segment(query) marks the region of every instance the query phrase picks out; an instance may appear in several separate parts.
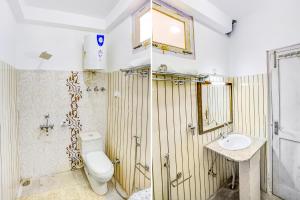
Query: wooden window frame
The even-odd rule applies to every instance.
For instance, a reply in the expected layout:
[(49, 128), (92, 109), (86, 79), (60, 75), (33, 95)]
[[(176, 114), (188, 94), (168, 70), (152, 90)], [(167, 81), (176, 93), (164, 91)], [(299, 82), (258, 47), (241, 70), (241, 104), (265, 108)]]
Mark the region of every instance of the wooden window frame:
[[(224, 126), (226, 124), (224, 123), (215, 127), (204, 131), (203, 127), (203, 123), (202, 104), (202, 86), (205, 85), (209, 85), (212, 83), (208, 81), (203, 82), (205, 83), (197, 83), (197, 95), (198, 113), (198, 123), (199, 135), (200, 135), (211, 132), (224, 127)], [(226, 87), (226, 85), (230, 87), (230, 101), (229, 99), (230, 107), (230, 121), (225, 123), (229, 124), (233, 124), (233, 97), (232, 99), (233, 93), (233, 88), (232, 83), (228, 82), (226, 82), (225, 85)]]
[(167, 5), (162, 2), (156, 1), (152, 3), (152, 9), (161, 13), (184, 23), (185, 35), (185, 48), (182, 48), (154, 41), (153, 39), (152, 44), (152, 46), (161, 50), (164, 52), (167, 51), (183, 54), (192, 55), (194, 54), (194, 27), (193, 18), (190, 16), (186, 15), (172, 7)]
[(149, 46), (151, 42), (151, 38), (148, 39), (142, 42), (140, 42), (140, 20), (141, 16), (142, 16), (146, 13), (151, 10), (150, 6), (147, 2), (147, 4), (143, 6), (137, 11), (133, 14), (133, 39), (132, 37), (133, 45), (133, 49), (137, 49), (144, 46), (145, 47)]

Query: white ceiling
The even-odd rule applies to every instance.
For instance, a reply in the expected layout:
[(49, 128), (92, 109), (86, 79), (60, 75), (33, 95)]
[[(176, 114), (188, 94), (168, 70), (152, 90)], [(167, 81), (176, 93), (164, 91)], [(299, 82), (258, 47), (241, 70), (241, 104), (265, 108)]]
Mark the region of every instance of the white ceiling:
[(105, 18), (110, 12), (117, 4), (120, 0), (24, 0), (25, 4), (29, 6), (46, 9), (61, 11), (66, 12), (88, 16), (92, 17)]
[(212, 3), (218, 8), (234, 19), (240, 19), (247, 16), (256, 11), (265, 0), (208, 0)]
[(62, 27), (79, 30), (103, 32), (109, 31), (122, 21), (144, 5), (149, 0), (6, 0), (9, 4), (18, 21), (22, 22)]

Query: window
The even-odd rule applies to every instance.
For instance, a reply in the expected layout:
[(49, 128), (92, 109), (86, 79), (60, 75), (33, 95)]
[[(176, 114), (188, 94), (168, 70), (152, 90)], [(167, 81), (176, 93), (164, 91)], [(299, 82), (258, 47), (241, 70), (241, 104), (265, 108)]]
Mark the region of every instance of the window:
[(151, 32), (151, 15), (150, 8), (149, 6), (145, 6), (139, 10), (134, 14), (133, 19), (134, 20), (133, 23), (133, 48), (136, 49), (143, 46), (147, 46), (150, 44)]
[(151, 15), (150, 10), (145, 13), (145, 14), (140, 17), (140, 41), (141, 43), (149, 39), (150, 39), (151, 35), (151, 26), (148, 24), (151, 24)]
[(193, 44), (193, 21), (192, 17), (184, 15), (184, 14), (164, 4), (153, 2), (152, 18), (153, 22), (152, 34), (153, 42), (153, 46), (158, 48), (164, 51), (170, 51), (178, 53), (187, 54), (193, 54), (194, 49)]

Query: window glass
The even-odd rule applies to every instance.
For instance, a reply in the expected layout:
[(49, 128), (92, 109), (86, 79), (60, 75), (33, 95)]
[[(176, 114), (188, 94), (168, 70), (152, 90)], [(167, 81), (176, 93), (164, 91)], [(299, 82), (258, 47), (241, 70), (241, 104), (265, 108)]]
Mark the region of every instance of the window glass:
[(152, 35), (152, 30), (151, 32), (152, 27), (151, 26), (152, 22), (150, 5), (148, 4), (142, 7), (133, 14), (133, 49), (137, 49), (143, 46), (145, 47), (150, 45), (151, 44), (150, 40)]
[(172, 7), (165, 3), (160, 1), (153, 1), (152, 6), (152, 46), (160, 50), (164, 53), (170, 51), (168, 52), (173, 52), (188, 55), (194, 56), (194, 34), (193, 19), (192, 17), (173, 7)]
[(184, 49), (186, 48), (185, 41), (185, 23), (166, 14), (153, 9), (152, 13), (153, 19), (153, 41), (164, 44)]
[(144, 14), (140, 17), (140, 42), (143, 42), (151, 38), (151, 15), (150, 10)]

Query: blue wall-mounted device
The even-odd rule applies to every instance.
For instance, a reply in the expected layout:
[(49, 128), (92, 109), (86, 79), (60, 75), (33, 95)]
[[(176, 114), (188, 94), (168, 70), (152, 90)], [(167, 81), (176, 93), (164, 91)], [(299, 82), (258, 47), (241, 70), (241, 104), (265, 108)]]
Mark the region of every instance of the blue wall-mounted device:
[(100, 47), (102, 47), (104, 43), (104, 35), (98, 34), (97, 35), (97, 42)]

